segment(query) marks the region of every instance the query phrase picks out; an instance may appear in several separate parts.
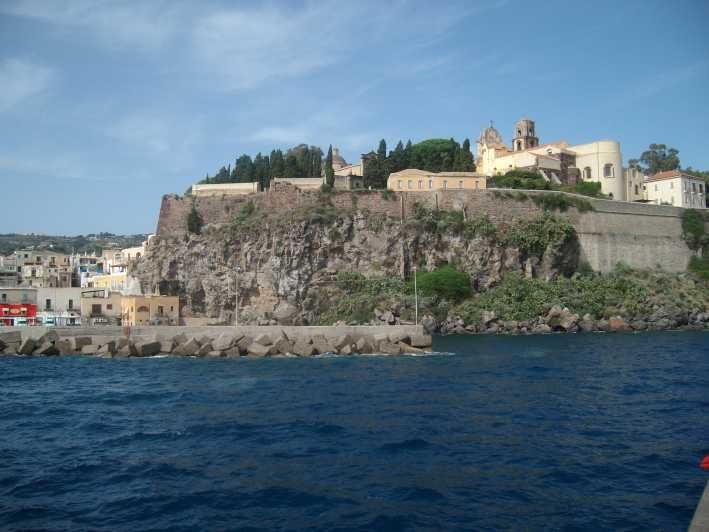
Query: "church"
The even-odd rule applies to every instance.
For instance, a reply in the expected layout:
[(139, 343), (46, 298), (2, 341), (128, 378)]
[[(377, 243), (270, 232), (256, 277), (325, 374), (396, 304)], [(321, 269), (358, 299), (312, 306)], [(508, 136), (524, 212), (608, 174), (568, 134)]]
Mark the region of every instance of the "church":
[(620, 144), (612, 140), (601, 140), (579, 145), (571, 145), (563, 140), (555, 142), (540, 144), (534, 121), (528, 118), (521, 118), (514, 126), (511, 144), (511, 148), (507, 146), (499, 132), (492, 124), (483, 130), (477, 141), (477, 172), (489, 176), (502, 175), (511, 170), (518, 169), (537, 171), (549, 181), (556, 184), (574, 184), (582, 180), (601, 183), (601, 192), (610, 198), (618, 200), (627, 200), (625, 181)]

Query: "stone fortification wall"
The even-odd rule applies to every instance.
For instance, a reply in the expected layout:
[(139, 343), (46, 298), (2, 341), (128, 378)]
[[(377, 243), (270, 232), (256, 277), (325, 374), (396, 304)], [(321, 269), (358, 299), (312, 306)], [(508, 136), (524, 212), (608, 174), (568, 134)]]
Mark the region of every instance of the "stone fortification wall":
[[(352, 192), (335, 192), (324, 197), (318, 191), (302, 191), (292, 186), (280, 185), (270, 191), (243, 197), (213, 197), (195, 198), (167, 195), (163, 197), (157, 229), (158, 237), (166, 239), (183, 237), (186, 230), (186, 218), (194, 202), (206, 223), (225, 223), (231, 220), (246, 202), (253, 201), (258, 209), (265, 209), (269, 212), (288, 211), (292, 209), (313, 207), (325, 201), (342, 210), (358, 209), (373, 214), (384, 215), (398, 221), (411, 215), (417, 203), (447, 210), (464, 210), (468, 217), (486, 215), (495, 223), (508, 223), (517, 219), (535, 217), (542, 210), (530, 199), (523, 200), (519, 198), (550, 193), (539, 191), (517, 191), (513, 194), (492, 190), (471, 191), (457, 190), (426, 192), (382, 193), (378, 191)], [(683, 208), (594, 199), (578, 196), (593, 206), (593, 211), (580, 212), (573, 207), (564, 213), (574, 225), (579, 236), (582, 258), (596, 271), (610, 271), (619, 261), (639, 269), (661, 268), (671, 272), (684, 271), (693, 253), (686, 245), (682, 237), (681, 219)]]

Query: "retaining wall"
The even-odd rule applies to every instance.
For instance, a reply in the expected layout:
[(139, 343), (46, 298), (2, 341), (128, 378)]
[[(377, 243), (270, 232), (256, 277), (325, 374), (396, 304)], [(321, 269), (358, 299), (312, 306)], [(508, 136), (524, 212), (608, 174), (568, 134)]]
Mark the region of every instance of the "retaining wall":
[[(246, 201), (253, 201), (259, 209), (267, 209), (271, 212), (287, 211), (299, 207), (313, 207), (325, 201), (343, 210), (360, 209), (400, 221), (413, 214), (416, 203), (448, 210), (464, 210), (469, 217), (486, 215), (495, 223), (509, 223), (519, 219), (528, 219), (540, 213), (541, 209), (531, 200), (522, 201), (518, 198), (551, 193), (546, 191), (514, 191), (513, 195), (506, 191), (491, 189), (477, 191), (455, 190), (424, 192), (383, 193), (378, 191), (362, 192), (335, 192), (326, 196), (313, 191), (302, 191), (292, 186), (278, 186), (269, 191), (244, 197), (181, 198), (172, 194), (163, 197), (157, 229), (157, 236), (164, 239), (185, 237), (187, 215), (194, 204), (206, 223), (225, 223), (230, 221)], [(574, 225), (579, 236), (582, 257), (594, 270), (604, 272), (611, 270), (617, 263), (622, 262), (634, 268), (645, 269), (659, 268), (673, 272), (685, 271), (693, 252), (686, 245), (682, 237), (681, 217), (684, 209), (676, 207), (603, 200), (567, 194), (568, 197), (578, 197), (591, 204), (595, 210), (583, 213), (573, 208), (564, 213)]]

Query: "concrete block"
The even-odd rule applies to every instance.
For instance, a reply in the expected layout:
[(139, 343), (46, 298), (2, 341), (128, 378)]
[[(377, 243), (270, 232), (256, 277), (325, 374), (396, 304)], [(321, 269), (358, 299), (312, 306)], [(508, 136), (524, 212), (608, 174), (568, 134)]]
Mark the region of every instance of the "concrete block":
[(56, 342), (60, 339), (59, 334), (54, 330), (50, 330), (45, 333), (39, 338), (38, 342), (39, 344), (52, 343)]
[(187, 342), (188, 341), (188, 337), (184, 333), (180, 333), (172, 338), (173, 341), (176, 346), (178, 346)]
[(73, 352), (70, 342), (66, 339), (61, 339), (53, 343), (58, 350), (60, 354), (69, 354)]
[(404, 342), (398, 342), (397, 344), (401, 349), (402, 353), (423, 353), (426, 352), (422, 349), (413, 346)]
[(230, 357), (228, 358), (233, 358), (241, 356), (241, 352), (240, 348), (236, 345), (235, 345), (224, 352), (225, 356)]
[(53, 343), (46, 341), (35, 350), (35, 354), (39, 355), (52, 356), (60, 355), (59, 351)]
[(363, 336), (358, 339), (355, 344), (355, 348), (356, 352), (361, 353), (372, 353), (373, 351), (372, 343), (368, 337)]
[(394, 331), (388, 335), (390, 342), (395, 344), (401, 342), (409, 344), (410, 340), (410, 336), (402, 331)]
[(35, 340), (30, 338), (26, 338), (21, 344), (18, 353), (24, 355), (31, 355), (36, 348), (37, 344)]
[(396, 344), (386, 341), (379, 343), (377, 347), (377, 352), (388, 354), (401, 354), (402, 350), (400, 345)]
[(352, 344), (344, 344), (339, 350), (339, 354), (344, 355), (351, 355), (353, 352), (351, 345)]
[(260, 334), (254, 338), (253, 342), (260, 344), (261, 346), (265, 346), (273, 344), (272, 340), (269, 335), (264, 333), (265, 334)]
[(89, 344), (82, 347), (80, 351), (81, 355), (92, 355), (97, 354), (99, 347), (98, 345)]
[(243, 338), (243, 334), (231, 333), (225, 333), (220, 334), (212, 343), (213, 349), (220, 351), (224, 351), (229, 349), (233, 346), (242, 338)]
[(10, 332), (0, 332), (0, 343), (4, 343), (6, 347), (12, 344), (22, 344), (22, 336), (20, 331), (12, 331)]
[(284, 337), (280, 337), (273, 345), (274, 348), (277, 354), (286, 354), (292, 351), (293, 345), (291, 342)]
[(198, 351), (198, 356), (205, 356), (210, 352), (214, 350), (210, 341), (209, 341), (200, 346), (200, 347)]
[(152, 342), (143, 342), (135, 344), (135, 348), (137, 351), (138, 356), (144, 357), (149, 356), (153, 356), (159, 354), (161, 349), (161, 343), (153, 340)]
[(351, 346), (354, 342), (349, 334), (345, 334), (336, 338), (333, 343), (333, 345), (339, 352), (343, 347), (347, 346)]
[(270, 347), (265, 346), (255, 341), (248, 346), (247, 351), (249, 355), (256, 356), (266, 356), (270, 354)]
[(84, 346), (92, 344), (92, 340), (91, 337), (85, 336), (76, 336), (74, 337), (70, 337), (68, 340), (70, 344), (72, 351), (80, 352)]
[(248, 350), (248, 347), (253, 341), (250, 337), (246, 336), (244, 337), (238, 341), (236, 347), (238, 348), (241, 355), (246, 355)]
[(198, 343), (202, 346), (206, 344), (210, 344), (211, 345), (212, 338), (205, 334), (197, 338)]
[(111, 340), (107, 342), (100, 346), (96, 353), (97, 355), (102, 356), (111, 355), (116, 352), (116, 341)]
[(209, 351), (205, 356), (210, 357), (221, 357), (226, 356), (223, 351), (213, 350), (213, 351)]
[(170, 340), (164, 340), (160, 342), (160, 352), (163, 353), (168, 354), (173, 352), (174, 346), (173, 342), (170, 338)]
[(291, 352), (299, 356), (311, 356), (317, 353), (317, 352), (313, 345), (303, 339), (298, 339), (294, 344)]
[(432, 337), (429, 335), (420, 334), (416, 334), (411, 337), (410, 345), (417, 348), (426, 348), (432, 346)]
[(173, 353), (184, 356), (193, 356), (197, 355), (201, 346), (195, 338), (191, 338), (185, 342), (174, 349)]

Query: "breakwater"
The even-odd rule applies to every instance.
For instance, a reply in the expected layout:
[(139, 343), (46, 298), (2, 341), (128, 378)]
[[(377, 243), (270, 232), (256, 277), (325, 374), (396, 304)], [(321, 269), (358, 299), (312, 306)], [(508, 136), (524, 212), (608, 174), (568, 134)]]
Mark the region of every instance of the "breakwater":
[(140, 327), (67, 327), (63, 328), (41, 327), (6, 328), (0, 332), (0, 353), (7, 355), (45, 355), (76, 354), (106, 356), (154, 356), (160, 354), (188, 356), (232, 357), (241, 356), (309, 356), (327, 354), (395, 354), (424, 352), (432, 347), (431, 336), (424, 333), (423, 326), (401, 325), (397, 326), (304, 326), (243, 326), (239, 327), (223, 326), (179, 327), (162, 326)]

